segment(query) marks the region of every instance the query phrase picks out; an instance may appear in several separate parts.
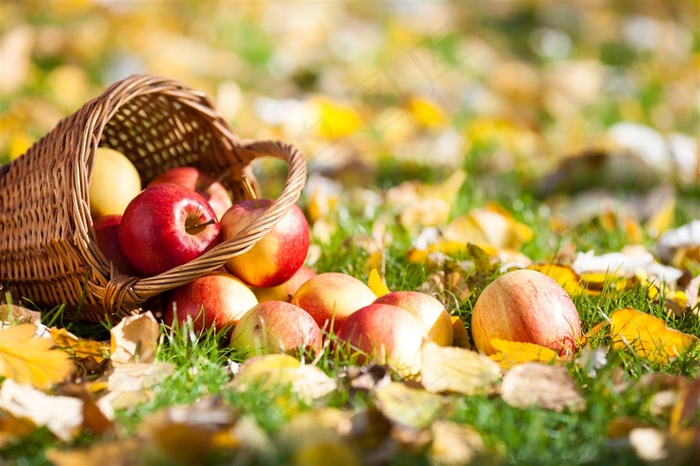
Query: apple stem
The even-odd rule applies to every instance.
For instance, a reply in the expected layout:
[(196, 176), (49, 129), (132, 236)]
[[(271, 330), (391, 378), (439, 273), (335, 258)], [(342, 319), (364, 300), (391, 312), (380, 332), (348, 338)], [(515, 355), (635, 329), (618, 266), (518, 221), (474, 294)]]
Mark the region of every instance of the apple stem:
[(256, 193), (247, 175), (242, 175), (241, 180), (245, 189), (245, 190), (250, 197), (254, 202), (256, 209), (258, 206), (258, 198)]
[(185, 229), (188, 233), (192, 230), (194, 230), (205, 227), (212, 224), (216, 223), (216, 219), (215, 218), (211, 218), (211, 219), (203, 223), (198, 224), (189, 226), (186, 226)]

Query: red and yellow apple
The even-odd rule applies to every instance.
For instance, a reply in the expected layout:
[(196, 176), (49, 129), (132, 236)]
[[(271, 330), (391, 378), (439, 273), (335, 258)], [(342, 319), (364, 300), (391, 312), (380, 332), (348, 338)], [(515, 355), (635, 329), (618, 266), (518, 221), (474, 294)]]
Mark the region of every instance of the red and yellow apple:
[(453, 324), (451, 319), (445, 308), (439, 300), (428, 294), (416, 291), (394, 291), (377, 298), (374, 303), (388, 304), (398, 306), (406, 310), (420, 319), (428, 335), (429, 339), (442, 346), (448, 346), (452, 345), (454, 335)]
[(197, 193), (174, 183), (163, 183), (146, 188), (129, 203), (120, 222), (119, 235), (120, 246), (129, 263), (145, 276), (156, 275), (195, 259), (220, 241), (220, 227), (213, 210), (207, 201)]
[(93, 219), (103, 216), (115, 214), (122, 215), (130, 202), (138, 195), (142, 188), (140, 176), (135, 166), (124, 154), (116, 150), (100, 146), (96, 151), (90, 179), (89, 194), (90, 213)]
[(357, 363), (364, 364), (370, 361), (380, 364), (388, 364), (404, 376), (416, 374), (420, 368), (421, 360), (421, 349), (423, 342), (427, 337), (423, 323), (419, 318), (402, 308), (397, 306), (386, 304), (371, 304), (359, 309), (347, 317), (337, 332), (336, 349), (357, 355)]
[[(279, 285), (290, 279), (305, 262), (309, 246), (309, 228), (308, 223), (301, 209), (296, 205), (292, 205), (282, 219), (247, 251), (232, 258), (225, 265), (226, 269), (252, 287), (270, 287)], [(234, 237), (249, 224), (264, 214), (272, 203), (270, 199), (247, 199), (235, 203), (221, 218), (222, 239), (226, 241)]]
[(304, 309), (312, 316), (322, 330), (336, 332), (347, 318), (354, 312), (360, 308), (370, 304), (377, 298), (373, 291), (363, 282), (353, 276), (337, 272), (324, 272), (315, 276), (302, 285), (293, 296), (291, 303)]
[(532, 343), (549, 348), (560, 354), (576, 351), (581, 337), (581, 326), (579, 314), (571, 298), (559, 284), (547, 275), (533, 270), (523, 269), (509, 272), (493, 281), (482, 291), (475, 304), (471, 321), (471, 328), (475, 346), (480, 351), (488, 355), (496, 352), (490, 341), (494, 338), (517, 342)]
[(310, 351), (315, 354), (320, 352), (322, 343), (321, 330), (312, 317), (305, 311), (299, 307), (283, 301), (266, 301), (253, 306), (243, 315), (235, 326), (230, 341), (230, 346), (244, 356), (275, 353), (287, 353), (297, 356), (304, 354)]
[(314, 270), (306, 266), (302, 266), (289, 280), (279, 285), (272, 287), (251, 287), (259, 302), (274, 301), (281, 301), (290, 302), (297, 290), (308, 280), (317, 275)]
[(182, 166), (169, 169), (157, 176), (148, 183), (146, 187), (166, 182), (178, 184), (191, 190), (195, 191), (207, 200), (216, 214), (219, 221), (223, 215), (233, 205), (231, 197), (223, 184), (216, 180), (208, 173), (198, 168), (191, 166)]
[(193, 323), (193, 331), (200, 333), (210, 327), (214, 327), (219, 331), (227, 329), (236, 324), (245, 313), (258, 303), (252, 291), (236, 277), (226, 272), (215, 271), (200, 277), (176, 289), (167, 306), (163, 318), (165, 324), (171, 327), (176, 320), (181, 326), (190, 318)]

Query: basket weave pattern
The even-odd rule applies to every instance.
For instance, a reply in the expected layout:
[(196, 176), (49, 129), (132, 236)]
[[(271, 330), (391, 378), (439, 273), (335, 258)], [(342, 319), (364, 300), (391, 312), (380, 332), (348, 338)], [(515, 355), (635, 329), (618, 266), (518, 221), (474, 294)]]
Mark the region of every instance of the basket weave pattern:
[[(68, 317), (86, 321), (117, 321), (122, 317), (140, 311), (146, 301), (218, 268), (231, 258), (246, 251), (280, 221), (290, 207), (298, 200), (306, 178), (306, 167), (303, 155), (294, 147), (281, 141), (241, 141), (214, 108), (207, 96), (176, 81), (148, 75), (136, 75), (115, 83), (102, 94), (65, 119), (8, 166), (0, 177), (0, 281), (18, 292), (20, 296), (42, 307), (65, 304)], [(121, 275), (100, 252), (95, 239), (88, 195), (95, 153), (98, 146), (110, 147), (124, 153), (138, 169), (143, 185), (169, 168), (186, 165), (196, 166), (219, 178), (236, 200), (247, 197), (242, 178), (244, 174), (253, 180), (249, 164), (257, 158), (268, 156), (279, 158), (289, 165), (284, 187), (265, 214), (252, 223), (233, 238), (218, 245), (194, 260), (153, 277), (143, 278)]]

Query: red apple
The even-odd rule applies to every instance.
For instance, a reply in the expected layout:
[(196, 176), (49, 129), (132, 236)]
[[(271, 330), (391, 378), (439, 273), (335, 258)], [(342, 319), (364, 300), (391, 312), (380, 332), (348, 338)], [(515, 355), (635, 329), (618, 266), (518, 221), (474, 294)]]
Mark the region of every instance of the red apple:
[(407, 375), (415, 374), (420, 368), (422, 343), (427, 337), (423, 324), (419, 318), (402, 308), (397, 306), (386, 304), (371, 304), (357, 310), (348, 317), (337, 332), (337, 348), (343, 349), (352, 353), (358, 353), (358, 363), (363, 364), (370, 360), (380, 364), (388, 364), (402, 374)]
[(496, 279), (485, 288), (476, 301), (472, 315), (471, 326), (475, 345), (478, 350), (488, 355), (496, 352), (490, 341), (494, 338), (518, 342), (532, 343), (549, 348), (561, 354), (576, 351), (581, 335), (581, 325), (579, 315), (571, 298), (557, 282), (545, 274), (533, 270), (523, 269), (510, 272)]
[(317, 275), (314, 270), (303, 265), (289, 280), (279, 285), (272, 287), (252, 287), (252, 290), (255, 294), (259, 302), (274, 301), (281, 301), (290, 302), (297, 290), (307, 281)]
[(122, 250), (130, 263), (145, 276), (153, 276), (190, 261), (217, 244), (220, 239), (220, 227), (213, 210), (207, 201), (197, 193), (174, 183), (162, 183), (145, 189), (130, 202), (124, 213), (120, 224), (119, 239)]
[(100, 217), (96, 219), (93, 225), (96, 240), (99, 248), (108, 260), (112, 262), (121, 273), (133, 276), (139, 275), (135, 268), (131, 265), (122, 251), (119, 239), (119, 227), (122, 217), (119, 213)]
[(358, 309), (371, 304), (377, 297), (365, 283), (354, 277), (346, 274), (335, 272), (324, 272), (310, 279), (299, 288), (292, 299), (291, 303), (300, 307), (307, 311), (324, 331), (331, 331), (336, 332), (347, 318)]
[[(226, 269), (252, 287), (270, 287), (279, 285), (290, 279), (304, 263), (308, 252), (309, 242), (309, 228), (308, 223), (301, 209), (293, 204), (279, 223), (269, 231), (249, 250), (229, 260), (225, 265)], [(222, 240), (231, 239), (253, 221), (263, 215), (273, 201), (267, 199), (237, 201), (221, 218)]]
[(169, 302), (164, 314), (163, 322), (171, 327), (176, 320), (182, 325), (189, 317), (193, 322), (193, 329), (197, 334), (214, 325), (218, 331), (234, 326), (248, 310), (257, 304), (257, 300), (251, 290), (236, 277), (228, 273), (216, 271), (200, 277), (176, 289)]
[(232, 199), (225, 187), (219, 182), (214, 179), (211, 175), (200, 169), (190, 166), (174, 167), (166, 171), (157, 176), (146, 185), (148, 187), (167, 182), (174, 183), (195, 191), (207, 200), (216, 214), (217, 219), (221, 219), (224, 214), (232, 205)]
[(445, 346), (450, 346), (453, 342), (454, 333), (453, 324), (451, 319), (445, 308), (439, 300), (428, 294), (416, 291), (393, 291), (378, 298), (373, 302), (378, 303), (396, 305), (408, 311), (412, 314), (420, 319), (429, 338), (440, 345)]
[(230, 345), (244, 356), (260, 354), (279, 353), (289, 353), (293, 355), (298, 355), (310, 351), (317, 353), (321, 351), (321, 330), (312, 317), (305, 311), (299, 307), (283, 301), (267, 301), (256, 305), (247, 311), (237, 323), (231, 336)]

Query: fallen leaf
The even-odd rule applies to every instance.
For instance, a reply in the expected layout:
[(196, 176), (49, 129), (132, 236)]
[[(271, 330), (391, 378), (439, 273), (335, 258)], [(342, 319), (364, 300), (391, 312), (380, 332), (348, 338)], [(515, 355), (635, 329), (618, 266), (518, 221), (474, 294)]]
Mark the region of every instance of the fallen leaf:
[(611, 316), (611, 334), (613, 341), (613, 348), (618, 349), (630, 348), (641, 357), (661, 364), (665, 364), (685, 353), (698, 343), (698, 337), (667, 327), (663, 320), (631, 308), (615, 310)]
[(350, 416), (348, 412), (330, 408), (323, 408), (298, 414), (282, 426), (274, 442), (284, 448), (291, 459), (291, 464), (300, 465), (324, 464), (341, 465), (360, 465), (361, 463), (356, 451), (346, 442), (339, 432), (340, 423), (349, 422)]
[(405, 383), (392, 382), (375, 389), (377, 407), (381, 413), (394, 423), (416, 430), (427, 428), (442, 412), (445, 405), (443, 398), (435, 394), (421, 389), (408, 387)]
[(46, 452), (46, 456), (53, 466), (97, 465), (104, 464), (107, 458), (110, 466), (129, 466), (140, 463), (142, 453), (144, 449), (143, 443), (140, 439), (134, 438), (121, 440), (106, 442), (99, 442), (83, 448), (75, 448), (68, 450), (61, 450), (54, 448), (49, 448)]
[(83, 422), (83, 403), (80, 399), (64, 396), (51, 396), (28, 385), (19, 384), (11, 379), (6, 379), (0, 388), (0, 409), (8, 412), (18, 419), (25, 418), (30, 420), (38, 427), (46, 426), (55, 436), (64, 441), (71, 440), (80, 433)]
[(538, 271), (547, 275), (555, 280), (572, 297), (579, 295), (585, 292), (585, 290), (580, 284), (580, 277), (575, 273), (573, 269), (567, 266), (552, 264), (534, 264), (527, 267), (529, 269)]
[(369, 287), (374, 293), (378, 297), (382, 296), (386, 294), (390, 293), (390, 291), (385, 283), (384, 279), (381, 276), (376, 268), (372, 268), (369, 275), (368, 282)]
[(112, 363), (116, 365), (135, 362), (140, 363), (149, 363), (154, 361), (156, 348), (160, 332), (159, 325), (151, 312), (148, 311), (144, 313), (123, 318), (110, 332), (111, 336), (111, 342), (110, 351)]
[(51, 339), (35, 337), (37, 327), (32, 323), (16, 325), (0, 330), (0, 375), (13, 380), (21, 384), (30, 384), (40, 389), (46, 389), (66, 379), (74, 370), (74, 366), (67, 353), (53, 348), (55, 344)]
[(471, 350), (455, 347), (444, 347), (427, 340), (422, 347), (422, 355), (421, 384), (429, 392), (433, 393), (452, 392), (470, 395), (488, 392), (497, 382), (501, 376), (501, 371), (497, 364), (487, 357)]
[(480, 433), (471, 426), (443, 420), (437, 420), (431, 425), (432, 441), (427, 453), (428, 462), (433, 465), (482, 465), (486, 466), (503, 464), (504, 459), (503, 454), (499, 450), (487, 448)]
[(527, 362), (511, 368), (504, 376), (501, 386), (501, 396), (506, 403), (514, 407), (525, 408), (533, 406), (559, 411), (566, 409), (577, 411), (584, 409), (585, 401), (581, 395), (574, 381), (569, 375), (565, 367), (548, 365), (535, 362)]
[(410, 113), (421, 126), (428, 128), (432, 128), (441, 126), (445, 124), (447, 120), (447, 118), (442, 108), (440, 108), (436, 102), (426, 98), (418, 96), (413, 96), (408, 99), (408, 108)]
[(248, 390), (254, 387), (257, 390), (271, 389), (277, 387), (289, 386), (292, 392), (305, 402), (309, 403), (316, 399), (323, 397), (337, 389), (337, 382), (317, 367), (309, 364), (303, 364), (294, 357), (283, 354), (273, 354), (249, 358), (241, 365), (239, 372), (231, 383), (232, 387), (242, 391)]
[(155, 394), (149, 389), (160, 383), (172, 374), (176, 368), (173, 364), (165, 362), (157, 362), (153, 363), (134, 363), (115, 366), (111, 372), (100, 380), (106, 379), (108, 392), (97, 401), (103, 411), (107, 411), (107, 406), (117, 409), (130, 407), (134, 405), (144, 403), (151, 400)]
[(218, 432), (227, 431), (235, 424), (236, 417), (231, 407), (227, 406), (218, 398), (204, 398), (188, 406), (174, 406), (157, 411), (147, 416), (139, 425), (137, 429), (138, 437), (154, 447), (160, 453), (171, 460), (188, 464), (200, 463), (208, 458), (213, 452), (213, 444), (215, 436)]
[(53, 327), (49, 329), (51, 337), (59, 348), (65, 351), (75, 358), (89, 358), (93, 359), (98, 363), (102, 362), (109, 355), (110, 347), (109, 343), (80, 338), (62, 328)]
[(548, 348), (536, 344), (519, 342), (508, 341), (495, 338), (491, 340), (491, 344), (498, 352), (489, 356), (494, 361), (498, 363), (501, 368), (506, 370), (523, 363), (528, 362), (538, 362), (551, 363), (559, 359), (556, 352)]
[(4, 322), (9, 324), (26, 323), (31, 323), (39, 327), (41, 324), (41, 313), (15, 304), (0, 304), (0, 322)]
[(4, 410), (0, 410), (0, 450), (23, 439), (34, 431), (37, 427), (35, 423), (26, 417), (17, 417), (10, 413)]
[(446, 226), (443, 235), (445, 240), (458, 243), (473, 243), (481, 247), (488, 246), (498, 249), (517, 249), (523, 244), (531, 239), (533, 234), (530, 228), (525, 225), (515, 221), (509, 213), (495, 204), (490, 204), (484, 208), (480, 208), (473, 210), (466, 215), (455, 218)]
[(453, 339), (452, 346), (458, 347), (466, 349), (471, 349), (471, 345), (468, 332), (465, 325), (460, 316), (450, 316), (453, 326)]

